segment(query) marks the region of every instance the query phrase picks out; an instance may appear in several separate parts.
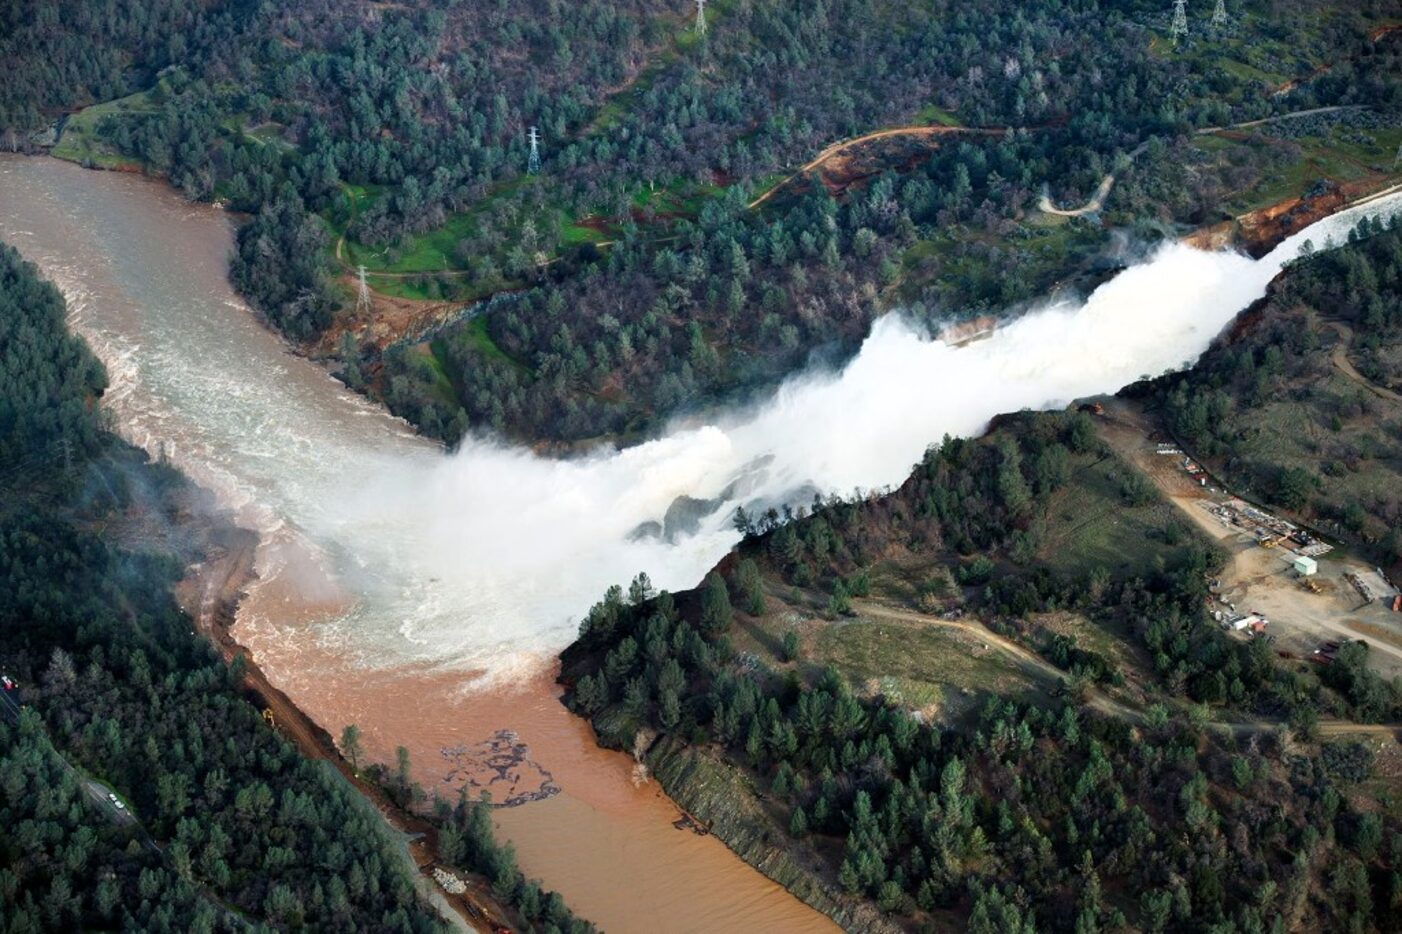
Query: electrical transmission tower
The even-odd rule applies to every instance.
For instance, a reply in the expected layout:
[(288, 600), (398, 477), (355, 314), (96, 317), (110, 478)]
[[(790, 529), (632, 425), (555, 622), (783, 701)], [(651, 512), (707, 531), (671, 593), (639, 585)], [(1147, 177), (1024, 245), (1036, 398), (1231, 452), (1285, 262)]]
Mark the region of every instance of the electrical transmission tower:
[(529, 128), (529, 138), (530, 148), (528, 164), (528, 173), (533, 174), (538, 172), (540, 168), (540, 156), (539, 147), (540, 137), (538, 129), (535, 125)]
[(695, 0), (697, 12), (696, 21), (696, 31), (698, 35), (704, 37), (707, 32), (707, 24), (705, 14), (705, 7), (707, 0)]
[(1211, 21), (1212, 25), (1219, 27), (1227, 25), (1228, 17), (1225, 0), (1216, 0), (1216, 4), (1212, 16)]
[(1188, 33), (1188, 27), (1186, 13), (1186, 0), (1175, 0), (1172, 24), (1170, 30), (1173, 43), (1176, 47), (1182, 38), (1186, 37)]
[(369, 313), (371, 310), (371, 302), (370, 291), (368, 286), (366, 268), (363, 264), (358, 267), (358, 293), (356, 309), (356, 313)]

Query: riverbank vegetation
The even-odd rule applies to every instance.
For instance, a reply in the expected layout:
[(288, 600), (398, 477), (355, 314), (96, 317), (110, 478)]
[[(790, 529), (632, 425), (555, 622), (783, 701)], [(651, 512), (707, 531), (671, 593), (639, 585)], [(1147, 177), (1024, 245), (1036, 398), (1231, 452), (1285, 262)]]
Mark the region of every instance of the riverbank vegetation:
[(185, 483), (173, 470), (146, 460), (106, 431), (95, 399), (105, 383), (102, 367), (64, 325), (63, 299), (8, 247), (0, 247), (0, 463), (5, 463), (0, 518), (0, 667), (21, 685), (0, 723), (0, 758), (4, 759), (0, 806), (7, 831), (0, 843), (0, 930), (13, 931), (70, 929), (239, 930), (250, 920), (288, 927), (327, 925), (344, 930), (437, 931), (443, 924), (422, 899), (377, 814), (330, 771), (306, 760), (267, 726), (239, 693), (240, 671), (222, 664), (169, 595), (184, 566), (175, 555), (121, 549), (102, 530), (137, 511), (152, 510), (155, 526), (171, 521)]
[[(171, 591), (189, 563), (209, 557), (228, 518), (175, 470), (124, 444), (108, 431), (98, 398), (106, 385), (106, 373), (81, 340), (66, 331), (63, 297), (11, 248), (0, 244), (0, 670), (19, 687), (6, 686), (0, 709), (0, 933), (48, 930), (239, 931), (247, 929), (428, 932), (448, 929), (418, 890), (414, 870), (380, 814), (327, 763), (309, 760), (267, 724), (244, 694), (242, 662), (226, 665), (176, 604)], [(522, 878), (509, 848), (495, 843), (475, 804), (464, 803), (441, 820), (464, 824), (441, 854), (450, 865), (487, 875), (500, 899), (521, 911), (527, 930), (586, 931), (555, 895)]]
[[(1387, 3), (1328, 3), (1299, 15), (1289, 5), (1246, 3), (1225, 28), (1195, 21), (1190, 41), (1172, 51), (1164, 41), (1168, 13), (1158, 3), (1021, 3), (1014, 17), (992, 0), (949, 7), (942, 0), (712, 3), (706, 38), (695, 35), (690, 3), (483, 4), (221, 4), (179, 15), (153, 3), (144, 34), (95, 23), (89, 49), (44, 34), (51, 63), (23, 43), (25, 24), (3, 55), (26, 74), (0, 122), (26, 130), (41, 113), (135, 90), (141, 94), (74, 127), (73, 157), (135, 160), (196, 198), (217, 199), (256, 218), (240, 231), (235, 283), (288, 336), (345, 358), (347, 377), (435, 436), (453, 441), (472, 428), (560, 441), (636, 436), (676, 412), (771, 384), (819, 351), (849, 354), (875, 315), (897, 303), (926, 318), (1004, 308), (1034, 299), (1068, 278), (1114, 266), (1117, 241), (1095, 223), (1040, 214), (1032, 205), (1046, 184), (1059, 203), (1084, 201), (1109, 172), (1127, 170), (1105, 216), (1147, 238), (1212, 215), (1233, 197), (1254, 200), (1289, 167), (1305, 165), (1292, 144), (1255, 144), (1184, 160), (1191, 131), (1322, 105), (1360, 105), (1379, 123), (1369, 149), (1349, 156), (1381, 179), (1400, 101), (1394, 37), (1370, 35), (1388, 15)], [(352, 315), (354, 267), (364, 265), (372, 288), (402, 299), (464, 301), (497, 295), (475, 318), (425, 332), (410, 314), (398, 347), (364, 343), (367, 322)], [(808, 172), (796, 171), (831, 143), (883, 128), (933, 124), (956, 132), (888, 136), (837, 152)], [(544, 136), (542, 171), (527, 173), (527, 127)], [(64, 85), (37, 97), (23, 88), (47, 80)], [(1330, 137), (1331, 148), (1364, 145)]]
[[(985, 438), (936, 444), (898, 491), (857, 501), (818, 501), (794, 514), (736, 515), (746, 540), (693, 593), (652, 595), (644, 582), (611, 591), (589, 614), (562, 662), (570, 706), (593, 721), (602, 742), (643, 752), (675, 796), (756, 864), (774, 867), (789, 888), (858, 926), (975, 930), (1389, 930), (1402, 905), (1402, 813), (1390, 784), (1400, 763), (1388, 737), (1402, 716), (1402, 687), (1369, 671), (1361, 642), (1324, 668), (1277, 657), (1268, 638), (1233, 639), (1208, 615), (1206, 597), (1222, 558), (1141, 473), (1102, 444), (1093, 415), (1067, 412), (1003, 417)], [(1198, 368), (1157, 385), (1180, 418), (1182, 399), (1217, 391), (1245, 410), (1254, 384), (1264, 405), (1299, 395), (1269, 381), (1240, 381), (1249, 352), (1261, 363), (1271, 341), (1311, 341), (1294, 316), (1300, 306), (1389, 315), (1396, 304), (1398, 233), (1369, 225), (1361, 242), (1301, 263)], [(1291, 352), (1277, 348), (1267, 376), (1310, 376)], [(1227, 412), (1213, 410), (1201, 437), (1234, 441)], [(1392, 724), (1389, 728), (1353, 738), (1347, 722)], [(1373, 321), (1381, 348), (1393, 348), (1391, 322)]]

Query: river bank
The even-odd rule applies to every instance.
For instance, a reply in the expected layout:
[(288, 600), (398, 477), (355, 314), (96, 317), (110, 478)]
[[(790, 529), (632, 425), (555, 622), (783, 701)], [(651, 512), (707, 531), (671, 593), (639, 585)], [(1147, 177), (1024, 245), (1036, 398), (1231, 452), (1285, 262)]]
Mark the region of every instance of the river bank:
[[(233, 524), (225, 514), (191, 518), (191, 528), (207, 542), (204, 557), (190, 567), (176, 589), (176, 600), (195, 624), (198, 632), (210, 640), (227, 664), (240, 669), (242, 689), (250, 702), (263, 711), (269, 726), (298, 748), (304, 757), (327, 762), (374, 806), (394, 833), (407, 837), (407, 854), (422, 877), (421, 887), (430, 892), (438, 905), (453, 913), (456, 928), (494, 934), (506, 928), (521, 929), (519, 916), (496, 899), (486, 878), (444, 864), (438, 851), (438, 825), (396, 805), (380, 787), (357, 773), (341, 754), (330, 734), (314, 721), (268, 679), (250, 653), (233, 634), (239, 603), (257, 578), (255, 563), (259, 539), (256, 533)], [(445, 868), (463, 881), (467, 887), (460, 893), (447, 892), (434, 880), (434, 869)]]
[[(477, 438), (449, 457), (288, 350), (233, 294), (223, 274), (232, 231), (216, 209), (185, 203), (154, 182), (46, 163), (0, 160), (0, 233), (34, 258), (70, 299), (76, 328), (102, 356), (114, 378), (107, 402), (124, 437), (170, 460), (213, 491), (259, 537), (253, 582), (233, 613), (229, 638), (248, 649), (267, 683), (310, 720), (310, 745), (325, 748), (346, 724), (357, 724), (367, 758), (392, 763), (400, 745), (409, 752), (413, 776), (431, 795), (492, 794), (498, 834), (516, 844), (521, 870), (560, 892), (578, 913), (612, 931), (654, 930), (659, 922), (692, 931), (823, 929), (828, 921), (736, 858), (716, 836), (688, 832), (685, 815), (652, 782), (639, 782), (632, 757), (599, 749), (591, 728), (560, 705), (552, 657), (573, 636), (579, 615), (606, 587), (647, 569), (659, 587), (690, 588), (735, 541), (728, 502), (877, 488), (901, 481), (932, 437), (978, 433), (993, 415), (1106, 391), (1192, 358), (1263, 286), (1271, 271), (1246, 259), (1165, 246), (1153, 260), (1121, 274), (1083, 305), (1071, 302), (1017, 319), (985, 338), (957, 348), (931, 341), (892, 317), (883, 319), (847, 370), (794, 380), (761, 409), (678, 430), (624, 451), (559, 462)], [(692, 528), (665, 528), (681, 499), (713, 510)], [(867, 413), (859, 422), (837, 426), (829, 416), (842, 410)], [(228, 573), (208, 593), (230, 590)]]
[[(416, 437), (400, 421), (348, 391), (266, 329), (230, 289), (224, 270), (233, 235), (226, 215), (211, 206), (189, 204), (156, 181), (119, 173), (94, 173), (53, 160), (0, 157), (0, 236), (19, 248), (65, 293), (73, 326), (105, 362), (112, 383), (104, 401), (121, 436), (186, 473), (258, 537), (248, 576), (250, 541), (229, 542), (184, 596), (190, 608), (220, 609), (227, 652), (245, 649), (279, 725), (302, 725), (298, 741), (309, 754), (335, 755), (331, 738), (352, 722), (361, 728), (366, 761), (394, 762), (396, 746), (409, 750), (414, 781), (452, 801), (462, 789), (518, 805), (494, 811), (498, 839), (513, 843), (522, 873), (561, 893), (578, 914), (612, 931), (653, 930), (658, 918), (677, 919), (678, 929), (721, 932), (747, 926), (794, 932), (829, 928), (826, 920), (734, 857), (719, 841), (675, 829), (680, 812), (652, 783), (635, 787), (630, 757), (598, 749), (589, 730), (559, 703), (548, 652), (532, 652), (541, 625), (568, 626), (566, 606), (584, 604), (616, 574), (593, 571), (584, 585), (564, 578), (527, 607), (501, 603), (501, 593), (536, 593), (545, 579), (529, 568), (500, 571), (465, 560), (452, 575), (418, 564), (420, 530), (397, 511), (345, 528), (347, 510), (375, 504), (361, 493), (408, 469), (423, 477), (445, 468), (441, 449)], [(472, 647), (520, 646), (512, 666), (487, 685)], [(525, 559), (540, 553), (542, 543), (483, 554)], [(472, 485), (438, 491), (443, 497), (472, 494)], [(420, 500), (430, 491), (413, 487), (405, 494)]]

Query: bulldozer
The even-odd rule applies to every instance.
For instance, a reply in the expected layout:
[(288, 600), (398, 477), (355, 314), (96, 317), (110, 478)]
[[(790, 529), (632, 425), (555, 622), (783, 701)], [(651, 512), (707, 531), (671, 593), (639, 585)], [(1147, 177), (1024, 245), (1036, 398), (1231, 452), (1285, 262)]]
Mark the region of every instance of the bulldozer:
[(1279, 543), (1279, 539), (1276, 537), (1267, 537), (1260, 540), (1260, 546), (1267, 549), (1275, 549)]
[(1312, 578), (1304, 578), (1300, 580), (1302, 588), (1312, 593), (1317, 594), (1322, 593), (1322, 587), (1317, 581)]

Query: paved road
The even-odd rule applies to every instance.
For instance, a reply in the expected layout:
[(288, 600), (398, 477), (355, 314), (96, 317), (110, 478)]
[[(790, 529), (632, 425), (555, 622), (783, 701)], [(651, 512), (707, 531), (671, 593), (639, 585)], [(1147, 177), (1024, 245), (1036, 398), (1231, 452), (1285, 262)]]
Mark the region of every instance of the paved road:
[(1196, 135), (1208, 135), (1228, 131), (1247, 129), (1306, 117), (1338, 112), (1355, 111), (1369, 109), (1364, 105), (1342, 105), (1316, 108), (1288, 113), (1226, 126), (1222, 126), (1202, 128), (1196, 131)]
[[(159, 848), (139, 824), (128, 808), (118, 808), (108, 796), (115, 791), (100, 781), (87, 777), (54, 747), (54, 753), (76, 780), (95, 811), (110, 823), (122, 827), (133, 827), (138, 830), (143, 845), (154, 852), (159, 852)], [(21, 707), (9, 691), (0, 691), (0, 712), (12, 723), (18, 723), (21, 713)]]
[[(1368, 108), (1364, 104), (1316, 108), (1288, 113), (1226, 126), (1201, 128), (1193, 132), (1199, 136), (1245, 129), (1312, 116), (1338, 112), (1364, 110)], [(1101, 210), (1117, 180), (1115, 173), (1109, 173), (1102, 180), (1096, 192), (1087, 203), (1078, 208), (1060, 209), (1056, 207), (1045, 189), (1039, 200), (1038, 207), (1043, 213), (1055, 216), (1076, 217), (1097, 213)], [(1145, 141), (1128, 154), (1130, 163), (1137, 158), (1149, 144)]]

